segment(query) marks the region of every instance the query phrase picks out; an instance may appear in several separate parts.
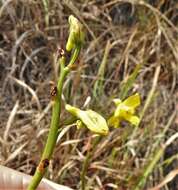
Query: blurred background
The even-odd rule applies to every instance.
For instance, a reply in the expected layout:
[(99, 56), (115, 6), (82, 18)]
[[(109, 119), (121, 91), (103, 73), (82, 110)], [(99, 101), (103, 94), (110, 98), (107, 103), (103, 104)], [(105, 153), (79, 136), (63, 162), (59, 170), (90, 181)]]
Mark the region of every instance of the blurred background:
[[(176, 177), (178, 166), (178, 140), (172, 140), (170, 145), (165, 143), (178, 131), (178, 118), (176, 114), (178, 107), (178, 52), (178, 0), (72, 0), (0, 0), (0, 148), (0, 163), (6, 166), (28, 174), (33, 175), (40, 158), (47, 136), (50, 124), (51, 110), (50, 91), (51, 83), (55, 83), (58, 72), (55, 55), (59, 46), (64, 48), (68, 35), (68, 16), (73, 14), (83, 23), (86, 33), (85, 43), (75, 69), (66, 80), (64, 87), (63, 101), (84, 109), (90, 108), (102, 114), (107, 118), (114, 112), (113, 98), (119, 98), (124, 99), (138, 91), (141, 96), (142, 102), (138, 112), (142, 121), (137, 129), (127, 123), (123, 123), (119, 129), (110, 129), (110, 134), (99, 142), (93, 155), (87, 173), (87, 189), (109, 190), (116, 189), (121, 190), (148, 189), (163, 182), (162, 190), (178, 190), (178, 177)], [(62, 125), (63, 132), (59, 139), (46, 177), (51, 180), (68, 186), (75, 189), (79, 189), (81, 167), (87, 152), (91, 147), (91, 139), (94, 135), (85, 129), (77, 130), (75, 126)], [(63, 108), (62, 113), (62, 122), (69, 118), (69, 115)]]

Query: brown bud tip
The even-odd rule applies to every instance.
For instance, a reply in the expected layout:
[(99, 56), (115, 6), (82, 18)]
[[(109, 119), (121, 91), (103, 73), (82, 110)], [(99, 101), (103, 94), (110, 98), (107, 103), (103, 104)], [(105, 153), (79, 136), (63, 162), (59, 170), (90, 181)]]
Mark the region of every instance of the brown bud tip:
[(50, 92), (51, 98), (53, 98), (57, 96), (57, 87), (56, 86), (52, 86)]
[(59, 48), (58, 46), (57, 53), (59, 56), (59, 57), (63, 57), (65, 54), (64, 48), (63, 50), (60, 46)]

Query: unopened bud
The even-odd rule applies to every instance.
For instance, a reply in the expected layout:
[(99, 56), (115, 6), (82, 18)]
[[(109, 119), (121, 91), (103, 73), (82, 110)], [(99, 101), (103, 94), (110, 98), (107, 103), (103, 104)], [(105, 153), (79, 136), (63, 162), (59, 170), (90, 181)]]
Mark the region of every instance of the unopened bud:
[[(107, 135), (109, 131), (106, 120), (99, 114), (96, 112), (92, 110), (88, 110), (86, 111), (80, 110), (80, 109), (67, 104), (65, 107), (68, 112), (69, 112), (80, 120), (88, 129), (97, 134), (103, 135)], [(80, 126), (81, 128), (81, 122), (80, 125), (78, 127)]]
[(70, 27), (69, 31), (70, 29), (68, 40), (66, 45), (66, 49), (67, 51), (71, 51), (75, 46), (81, 46), (81, 43), (82, 45), (84, 41), (84, 37), (83, 26), (77, 18), (72, 15), (70, 15), (68, 20), (69, 22)]

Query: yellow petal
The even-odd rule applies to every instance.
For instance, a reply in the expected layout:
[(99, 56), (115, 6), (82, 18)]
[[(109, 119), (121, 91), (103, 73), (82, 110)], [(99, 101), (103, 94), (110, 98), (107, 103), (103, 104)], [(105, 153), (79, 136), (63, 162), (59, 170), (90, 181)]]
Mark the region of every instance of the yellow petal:
[(117, 107), (122, 101), (120, 99), (116, 98), (117, 99), (113, 99), (113, 101)]
[(138, 93), (136, 93), (136, 94), (129, 97), (125, 100), (124, 100), (123, 104), (126, 106), (134, 108), (138, 107), (140, 104), (140, 97)]
[(109, 126), (113, 126), (114, 128), (118, 128), (120, 125), (120, 121), (118, 117), (112, 116), (108, 119), (108, 124)]
[(67, 112), (68, 111), (75, 116), (80, 119), (85, 126), (93, 132), (102, 135), (107, 135), (109, 131), (106, 120), (99, 114), (98, 113), (91, 110), (84, 111), (77, 108), (69, 105), (67, 104), (65, 108), (66, 108)]
[(140, 121), (139, 117), (138, 117), (134, 115), (129, 115), (128, 113), (127, 117), (123, 118), (128, 121), (133, 125), (137, 126), (138, 125)]
[(76, 117), (78, 117), (78, 112), (82, 111), (81, 110), (68, 104), (66, 104), (65, 109), (69, 112)]
[(85, 127), (85, 126), (81, 120), (77, 120), (76, 123), (77, 129), (80, 129)]
[(118, 105), (114, 113), (114, 116), (119, 117), (125, 117), (125, 114), (134, 114), (135, 111), (134, 108), (126, 106), (124, 105), (126, 104), (120, 103), (120, 105)]
[(99, 114), (98, 113), (93, 111), (94, 110), (87, 110), (89, 111), (84, 111), (88, 117), (88, 118), (86, 117), (82, 120), (85, 125), (92, 131), (98, 134), (105, 135), (107, 135), (109, 131), (106, 120)]

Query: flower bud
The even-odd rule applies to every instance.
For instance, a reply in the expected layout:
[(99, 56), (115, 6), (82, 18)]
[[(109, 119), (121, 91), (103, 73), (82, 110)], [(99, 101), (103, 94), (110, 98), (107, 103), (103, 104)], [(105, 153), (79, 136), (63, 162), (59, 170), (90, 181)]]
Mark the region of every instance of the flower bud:
[(67, 51), (71, 51), (75, 46), (81, 46), (82, 43), (83, 45), (84, 39), (83, 25), (79, 22), (79, 20), (72, 15), (70, 15), (68, 20), (69, 22), (70, 28), (68, 40), (66, 45), (66, 49)]
[(88, 129), (97, 134), (103, 135), (107, 135), (109, 131), (106, 120), (99, 114), (96, 112), (92, 110), (88, 110), (86, 111), (80, 110), (80, 109), (67, 104), (65, 108), (66, 108), (66, 110), (79, 119), (84, 125), (82, 126), (86, 126)]

